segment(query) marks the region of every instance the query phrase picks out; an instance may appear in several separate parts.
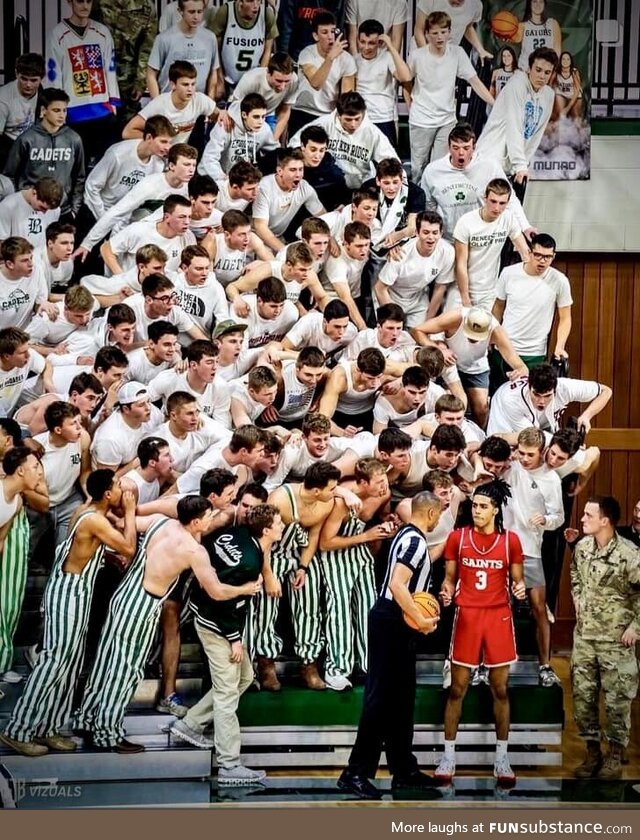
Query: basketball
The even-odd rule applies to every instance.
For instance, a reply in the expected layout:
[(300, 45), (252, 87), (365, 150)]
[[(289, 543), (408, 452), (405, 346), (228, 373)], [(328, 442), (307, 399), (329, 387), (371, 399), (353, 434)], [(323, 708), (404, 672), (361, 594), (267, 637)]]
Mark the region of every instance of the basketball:
[[(425, 592), (418, 592), (413, 595), (413, 599), (415, 604), (425, 617), (433, 617), (439, 615), (440, 611), (440, 606), (436, 597), (429, 593)], [(407, 625), (416, 631), (418, 628), (412, 618), (403, 612), (404, 619)]]
[(506, 10), (502, 10), (495, 15), (491, 20), (490, 24), (492, 32), (499, 38), (503, 40), (510, 40), (515, 37), (518, 31), (519, 21), (517, 17), (511, 12)]

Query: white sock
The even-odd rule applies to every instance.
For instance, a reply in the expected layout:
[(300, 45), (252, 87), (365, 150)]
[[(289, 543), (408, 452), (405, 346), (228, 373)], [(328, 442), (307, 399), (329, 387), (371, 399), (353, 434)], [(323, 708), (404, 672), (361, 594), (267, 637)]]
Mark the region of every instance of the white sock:
[(451, 760), (455, 763), (455, 740), (444, 740), (444, 758)]
[(507, 754), (508, 742), (507, 740), (496, 740), (496, 760), (499, 760), (503, 758), (506, 758)]

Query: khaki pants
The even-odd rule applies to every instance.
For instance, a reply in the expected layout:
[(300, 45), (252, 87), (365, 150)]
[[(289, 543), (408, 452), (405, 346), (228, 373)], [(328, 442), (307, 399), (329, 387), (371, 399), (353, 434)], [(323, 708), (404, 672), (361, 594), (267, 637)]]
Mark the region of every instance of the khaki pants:
[(196, 621), (195, 626), (209, 663), (212, 687), (195, 706), (190, 709), (184, 719), (185, 723), (201, 733), (213, 720), (215, 752), (219, 766), (229, 768), (237, 766), (240, 762), (241, 737), (237, 709), (240, 697), (253, 682), (253, 671), (246, 649), (244, 649), (242, 662), (238, 664), (230, 661), (231, 645), (228, 640), (205, 628)]

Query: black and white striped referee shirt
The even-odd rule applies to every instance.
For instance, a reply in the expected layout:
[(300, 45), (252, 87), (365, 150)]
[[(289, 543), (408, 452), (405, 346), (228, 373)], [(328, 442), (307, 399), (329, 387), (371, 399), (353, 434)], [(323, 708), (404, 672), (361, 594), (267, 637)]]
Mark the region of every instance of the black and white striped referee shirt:
[(390, 600), (394, 600), (389, 585), (395, 566), (398, 563), (408, 567), (412, 572), (408, 587), (410, 593), (427, 591), (429, 585), (431, 573), (431, 562), (427, 542), (425, 536), (415, 525), (407, 524), (402, 527), (394, 537), (390, 547), (388, 565), (384, 581), (381, 590), (381, 597)]

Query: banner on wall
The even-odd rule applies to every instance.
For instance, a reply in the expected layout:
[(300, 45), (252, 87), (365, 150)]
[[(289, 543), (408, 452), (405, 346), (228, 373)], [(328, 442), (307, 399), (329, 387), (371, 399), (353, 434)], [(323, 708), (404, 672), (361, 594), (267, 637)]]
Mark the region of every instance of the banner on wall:
[(530, 169), (531, 180), (576, 180), (590, 178), (590, 141), (591, 61), (593, 10), (591, 0), (483, 0), (483, 16), (478, 28), (483, 45), (494, 55), (493, 79), (497, 94), (507, 84), (514, 66), (524, 70), (528, 67), (527, 58), (531, 51), (539, 47), (551, 47), (560, 54), (560, 65), (552, 80), (555, 96), (553, 113)]

